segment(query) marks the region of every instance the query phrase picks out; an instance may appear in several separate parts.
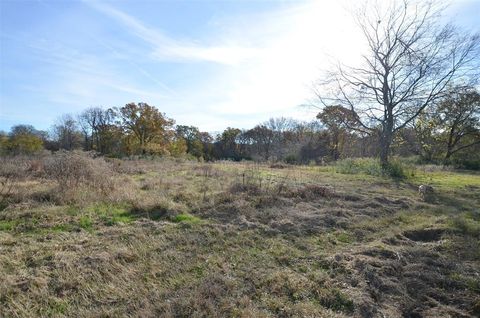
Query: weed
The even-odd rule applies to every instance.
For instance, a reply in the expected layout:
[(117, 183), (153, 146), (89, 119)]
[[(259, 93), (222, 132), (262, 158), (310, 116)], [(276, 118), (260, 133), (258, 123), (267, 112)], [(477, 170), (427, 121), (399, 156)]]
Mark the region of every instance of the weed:
[(320, 298), (320, 303), (325, 307), (332, 310), (337, 311), (341, 311), (347, 313), (353, 313), (354, 309), (354, 305), (353, 301), (346, 296), (346, 295), (336, 288), (333, 288), (326, 291), (324, 295), (323, 293)]
[(0, 220), (0, 231), (10, 231), (14, 230), (18, 223), (17, 221), (13, 220)]
[(476, 237), (480, 237), (480, 220), (476, 220), (476, 219), (467, 215), (468, 216), (458, 216), (454, 218), (451, 222), (451, 226), (458, 231), (463, 235), (468, 235)]
[(81, 216), (78, 223), (80, 227), (88, 231), (91, 231), (92, 229), (93, 221), (89, 215), (83, 215), (85, 216)]

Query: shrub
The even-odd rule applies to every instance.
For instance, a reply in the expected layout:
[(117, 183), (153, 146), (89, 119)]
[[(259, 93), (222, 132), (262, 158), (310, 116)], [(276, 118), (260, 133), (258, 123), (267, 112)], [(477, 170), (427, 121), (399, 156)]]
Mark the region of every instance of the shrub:
[(464, 235), (468, 235), (476, 237), (480, 237), (480, 218), (471, 215), (469, 216), (459, 216), (453, 219), (452, 222), (452, 227), (454, 228), (462, 234)]
[(357, 158), (355, 159), (349, 158), (337, 161), (335, 165), (335, 171), (339, 173), (346, 174), (355, 174), (364, 173), (370, 175), (375, 175), (379, 176), (383, 174), (382, 168), (380, 164), (377, 160), (370, 158)]
[(30, 166), (30, 161), (27, 157), (23, 156), (16, 156), (14, 157), (4, 157), (0, 158), (0, 211), (4, 210), (11, 202), (13, 196), (17, 181), (27, 179), (32, 173)]
[(340, 160), (336, 162), (335, 167), (335, 171), (339, 173), (346, 174), (361, 174), (361, 173), (374, 176), (383, 176), (390, 177), (398, 179), (406, 178), (408, 174), (407, 171), (409, 170), (408, 166), (397, 159), (392, 159), (386, 168), (382, 167), (382, 166), (378, 160), (371, 158), (347, 158), (349, 159)]
[(285, 162), (288, 164), (296, 164), (298, 160), (297, 161), (297, 156), (293, 154), (290, 154), (285, 157)]
[(383, 173), (383, 174), (397, 179), (402, 179), (407, 177), (407, 168), (404, 164), (399, 161), (395, 160), (391, 160), (393, 161), (390, 161), (386, 170), (384, 168)]
[(476, 170), (476, 171), (480, 170), (480, 159), (475, 159), (463, 158), (461, 159), (457, 159), (453, 161), (453, 165), (457, 168), (469, 170)]
[(55, 194), (57, 201), (66, 202), (73, 202), (77, 201), (81, 195), (88, 195), (87, 191), (93, 192), (97, 195), (106, 196), (114, 189), (113, 171), (108, 163), (102, 158), (98, 158), (94, 159), (86, 154), (78, 152), (67, 152), (61, 151), (45, 159), (44, 165), (45, 177), (55, 180), (58, 185)]

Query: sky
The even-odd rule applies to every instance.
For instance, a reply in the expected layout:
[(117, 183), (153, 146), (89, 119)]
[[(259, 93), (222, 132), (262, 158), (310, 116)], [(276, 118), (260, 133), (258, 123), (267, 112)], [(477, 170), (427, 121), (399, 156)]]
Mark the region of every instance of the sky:
[[(309, 103), (313, 96), (311, 87), (322, 71), (331, 67), (338, 59), (348, 63), (359, 58), (363, 43), (353, 22), (351, 8), (357, 0), (316, 0), (276, 1), (231, 0), (227, 1), (133, 0), (101, 1), (89, 0), (0, 0), (0, 130), (8, 131), (15, 124), (30, 124), (45, 131), (63, 114), (76, 114), (89, 107), (119, 107), (131, 102), (145, 102), (156, 107), (178, 123), (197, 126), (203, 131), (221, 131), (227, 127), (250, 128), (272, 117), (291, 117), (303, 120), (313, 120), (316, 114), (315, 109), (302, 106)], [(455, 0), (447, 11), (448, 19), (468, 30), (480, 31), (480, 0)]]

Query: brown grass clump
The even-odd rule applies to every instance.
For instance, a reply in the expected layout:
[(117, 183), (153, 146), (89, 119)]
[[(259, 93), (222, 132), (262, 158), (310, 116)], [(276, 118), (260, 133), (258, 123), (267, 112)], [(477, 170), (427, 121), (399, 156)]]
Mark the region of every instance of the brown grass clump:
[(279, 186), (279, 194), (284, 196), (294, 198), (300, 198), (306, 200), (313, 200), (321, 198), (331, 198), (335, 196), (334, 190), (330, 187), (322, 185), (312, 184), (308, 184), (298, 187), (290, 187), (283, 185)]
[(17, 183), (28, 179), (34, 172), (31, 160), (23, 156), (19, 157), (0, 157), (0, 211), (6, 208), (9, 204), (18, 200), (18, 195)]
[(124, 160), (112, 158), (110, 158), (106, 161), (111, 164), (112, 169), (117, 173), (123, 174), (134, 175), (145, 174), (146, 172), (146, 168), (142, 166), (141, 162), (137, 160)]
[(275, 169), (285, 169), (291, 167), (288, 165), (283, 163), (277, 162), (278, 163), (274, 163), (270, 165), (270, 168)]
[(76, 152), (58, 152), (52, 156), (45, 159), (44, 166), (45, 177), (55, 180), (57, 184), (54, 195), (57, 202), (75, 203), (85, 199), (85, 197), (92, 194), (97, 197), (105, 197), (114, 190), (115, 186), (114, 177), (114, 173), (109, 164), (102, 158), (94, 158), (85, 154)]
[(257, 195), (263, 192), (262, 191), (262, 190), (258, 185), (250, 183), (240, 183), (236, 182), (238, 183), (234, 183), (230, 186), (229, 191), (231, 194), (242, 193), (247, 193), (251, 195)]

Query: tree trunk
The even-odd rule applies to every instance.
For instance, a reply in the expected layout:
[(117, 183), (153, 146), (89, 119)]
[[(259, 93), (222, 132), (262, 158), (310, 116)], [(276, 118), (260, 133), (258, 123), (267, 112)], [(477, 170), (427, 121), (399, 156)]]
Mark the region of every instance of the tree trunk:
[(453, 147), (455, 146), (454, 138), (455, 128), (455, 123), (451, 128), (449, 134), (449, 138), (448, 138), (446, 154), (444, 158), (444, 165), (448, 165), (450, 158), (452, 154)]
[(390, 148), (392, 142), (393, 136), (393, 120), (391, 121), (387, 119), (387, 121), (380, 136), (380, 162), (383, 168), (387, 168), (388, 167), (388, 163)]
[(448, 165), (450, 162), (450, 158), (453, 152), (452, 151), (452, 147), (449, 145), (448, 145), (445, 157), (444, 158), (443, 163), (444, 165)]
[(380, 142), (380, 162), (382, 167), (385, 168), (388, 166), (388, 162), (390, 143), (391, 143), (388, 139), (388, 137), (383, 134), (382, 134)]

